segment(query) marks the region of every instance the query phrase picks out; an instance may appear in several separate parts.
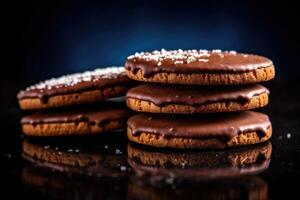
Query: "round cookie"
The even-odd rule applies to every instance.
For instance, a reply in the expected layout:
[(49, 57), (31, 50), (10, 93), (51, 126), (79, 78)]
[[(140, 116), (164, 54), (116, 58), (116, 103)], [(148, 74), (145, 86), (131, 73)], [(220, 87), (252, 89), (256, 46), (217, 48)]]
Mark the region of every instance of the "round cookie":
[(213, 85), (241, 84), (254, 83), (265, 81), (267, 81), (274, 78), (275, 74), (274, 66), (271, 60), (261, 56), (250, 54), (237, 53), (234, 51), (228, 51), (214, 50), (210, 51), (204, 50), (190, 50), (184, 51), (180, 49), (178, 50), (167, 51), (163, 49), (161, 51), (145, 52), (137, 53), (128, 57), (125, 66), (128, 76), (133, 79), (146, 82), (155, 82), (175, 84)]
[(103, 132), (120, 130), (126, 128), (126, 120), (132, 113), (123, 103), (121, 104), (118, 102), (112, 101), (110, 102), (103, 102), (99, 104), (82, 106), (74, 108), (73, 107), (69, 107), (62, 110), (61, 109), (51, 110), (45, 110), (26, 116), (21, 119), (22, 129), (24, 134), (30, 136), (61, 136), (76, 135), (95, 134)]
[(223, 112), (228, 112), (246, 110), (262, 107), (268, 104), (268, 98), (269, 90), (261, 85), (245, 85), (223, 86), (188, 86), (184, 85), (154, 84), (149, 83), (147, 84), (143, 84), (129, 90), (126, 97), (127, 106), (133, 110), (142, 112), (161, 113), (180, 113), (185, 114), (200, 113)]
[(98, 69), (91, 71), (83, 72), (50, 79), (29, 87), (19, 92), (17, 96), (19, 101), (20, 108), (24, 110), (40, 109), (47, 108), (58, 107), (102, 101), (109, 98), (124, 96), (134, 83), (134, 82), (127, 77), (124, 67), (108, 67), (110, 68)]
[(261, 113), (249, 111), (243, 111), (245, 112), (212, 114), (200, 115), (195, 115), (192, 117), (188, 115), (178, 115), (150, 114), (138, 114), (128, 119), (127, 126), (127, 135), (130, 141), (146, 145), (158, 147), (178, 148), (182, 149), (187, 148), (207, 148), (214, 149), (241, 146), (259, 143), (263, 142), (271, 138), (272, 132), (271, 123), (267, 115)]
[(168, 178), (172, 173), (176, 179), (193, 181), (202, 180), (208, 180), (224, 178), (231, 178), (241, 176), (256, 174), (266, 170), (269, 166), (272, 150), (272, 146), (270, 142), (259, 145), (240, 148), (215, 151), (203, 151), (199, 152), (191, 151), (179, 151), (175, 152), (165, 151), (159, 151), (152, 149), (139, 147), (138, 145), (130, 144), (127, 149), (128, 161), (131, 166), (138, 176), (149, 176), (155, 179)]

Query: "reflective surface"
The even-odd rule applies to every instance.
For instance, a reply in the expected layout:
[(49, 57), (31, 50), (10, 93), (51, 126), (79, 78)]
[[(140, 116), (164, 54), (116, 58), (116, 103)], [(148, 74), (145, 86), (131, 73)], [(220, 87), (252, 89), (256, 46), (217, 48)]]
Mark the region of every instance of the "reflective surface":
[(272, 93), (270, 106), (259, 111), (267, 113), (272, 121), (273, 131), (273, 137), (270, 142), (264, 144), (226, 150), (211, 151), (207, 150), (165, 150), (146, 147), (128, 142), (124, 132), (112, 133), (97, 136), (53, 139), (24, 138), (20, 133), (19, 120), (21, 116), (17, 109), (11, 109), (3, 120), (1, 146), (1, 176), (4, 177), (5, 187), (4, 193), (14, 197), (20, 194), (27, 198), (52, 199), (202, 199), (274, 199), (291, 198), (295, 195), (299, 173), (300, 144), (299, 129), (299, 96), (297, 96), (298, 86), (288, 87), (272, 85), (270, 89)]

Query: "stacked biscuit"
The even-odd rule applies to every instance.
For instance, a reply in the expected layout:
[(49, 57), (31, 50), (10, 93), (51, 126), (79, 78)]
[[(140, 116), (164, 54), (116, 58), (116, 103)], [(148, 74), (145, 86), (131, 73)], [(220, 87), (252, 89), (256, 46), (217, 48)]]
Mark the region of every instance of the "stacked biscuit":
[(25, 135), (34, 136), (60, 136), (75, 135), (96, 134), (101, 132), (118, 130), (126, 128), (126, 121), (132, 112), (126, 106), (124, 102), (110, 99), (116, 97), (124, 96), (129, 89), (135, 84), (135, 81), (129, 79), (126, 75), (124, 67), (110, 67), (107, 68), (68, 75), (44, 81), (29, 87), (19, 92), (18, 98), (21, 109), (31, 111), (37, 111), (22, 118), (21, 122), (23, 131)]
[(186, 51), (180, 50), (167, 51), (163, 49), (159, 51), (137, 53), (128, 57), (125, 66), (128, 77), (145, 83), (129, 90), (126, 96), (127, 106), (134, 111), (144, 112), (131, 117), (127, 123), (127, 133), (129, 140), (141, 144), (159, 147), (182, 148), (222, 148), (260, 143), (270, 139), (272, 132), (271, 124), (266, 114), (246, 110), (267, 106), (269, 93), (268, 89), (256, 83), (270, 80), (276, 75), (272, 61), (262, 56), (238, 53), (234, 51), (208, 50), (190, 50)]

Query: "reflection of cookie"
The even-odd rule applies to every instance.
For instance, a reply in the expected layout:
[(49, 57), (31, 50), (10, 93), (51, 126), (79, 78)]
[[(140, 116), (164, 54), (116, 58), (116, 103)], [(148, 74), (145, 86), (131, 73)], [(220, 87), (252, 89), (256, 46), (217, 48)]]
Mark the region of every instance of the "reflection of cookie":
[(254, 83), (271, 80), (275, 75), (275, 70), (272, 61), (264, 57), (256, 55), (237, 53), (233, 51), (227, 52), (223, 52), (219, 50), (208, 51), (206, 50), (190, 50), (186, 51), (178, 50), (170, 51), (162, 50), (149, 53), (136, 53), (135, 55), (129, 56), (125, 65), (126, 70), (129, 77), (136, 80), (148, 82), (156, 82), (176, 84), (191, 84), (210, 85)]
[(194, 113), (217, 112), (227, 112), (252, 109), (264, 106), (268, 104), (268, 95), (269, 93), (268, 89), (260, 85), (249, 85), (224, 87), (220, 86), (215, 87), (213, 86), (208, 87), (204, 86), (187, 86), (171, 85), (145, 84), (136, 87), (129, 90), (126, 96), (128, 107), (136, 111), (159, 113)]
[(27, 88), (24, 90), (19, 92), (18, 96), (20, 108), (26, 110), (36, 109), (66, 106), (101, 101), (110, 98), (123, 96), (134, 82), (127, 78), (125, 71), (123, 67), (110, 67), (112, 68), (98, 69), (92, 71), (64, 76), (58, 78), (50, 79)]
[[(35, 189), (35, 192), (39, 191), (42, 195), (42, 199), (57, 199), (61, 200), (74, 199), (122, 199), (127, 193), (127, 187), (125, 178), (110, 179), (90, 177), (91, 178), (82, 178), (70, 176), (64, 176), (60, 173), (54, 173), (50, 169), (49, 171), (38, 167), (34, 165), (26, 165), (23, 169), (21, 174), (22, 182), (24, 186)], [(112, 184), (115, 187), (111, 187)]]
[(226, 178), (252, 174), (256, 174), (265, 170), (268, 168), (272, 151), (272, 144), (269, 142), (255, 146), (246, 147), (238, 149), (232, 149), (219, 151), (185, 152), (187, 151), (180, 152), (162, 151), (158, 152), (151, 149), (143, 148), (132, 144), (128, 146), (127, 150), (129, 163), (131, 166), (139, 176), (147, 176), (149, 175), (154, 179), (168, 178), (171, 173), (176, 179), (200, 180)]
[(113, 131), (126, 128), (126, 119), (131, 115), (131, 111), (122, 103), (114, 101), (110, 101), (108, 102), (103, 102), (96, 105), (89, 105), (73, 108), (67, 108), (63, 110), (47, 110), (38, 112), (34, 114), (23, 117), (21, 121), (23, 131), (25, 135), (36, 136), (61, 136), (72, 135), (95, 134), (102, 132), (109, 131)]
[[(126, 145), (114, 140), (125, 139), (120, 137), (115, 137), (109, 140), (102, 137), (94, 137), (91, 142), (91, 138), (75, 138), (72, 140), (66, 138), (64, 141), (60, 141), (48, 139), (42, 139), (38, 140), (30, 139), (25, 139), (23, 143), (22, 153), (24, 158), (34, 164), (43, 168), (74, 174), (83, 175), (91, 175), (115, 177), (125, 175), (129, 171), (120, 169), (121, 165), (127, 169), (126, 165), (127, 165), (126, 159), (127, 157), (125, 151)], [(116, 154), (114, 149), (118, 149), (121, 153)]]
[(183, 148), (221, 148), (239, 146), (254, 144), (263, 142), (269, 139), (272, 134), (272, 130), (271, 123), (267, 115), (261, 113), (246, 111), (245, 112), (204, 115), (195, 115), (191, 117), (187, 115), (172, 115), (172, 116), (160, 114), (138, 114), (128, 119), (127, 135), (130, 140), (137, 143), (158, 147)]
[(268, 185), (263, 179), (258, 176), (248, 176), (244, 177), (240, 177), (239, 179), (227, 180), (222, 180), (207, 182), (197, 182), (197, 184), (187, 184), (186, 183), (180, 185), (176, 184), (176, 189), (171, 187), (166, 184), (162, 186), (157, 186), (157, 183), (153, 184), (149, 183), (145, 183), (144, 179), (141, 180), (136, 178), (130, 180), (128, 187), (128, 199), (141, 200), (178, 200), (187, 199), (191, 200), (206, 199), (210, 200), (233, 199), (257, 199), (264, 200), (268, 199)]

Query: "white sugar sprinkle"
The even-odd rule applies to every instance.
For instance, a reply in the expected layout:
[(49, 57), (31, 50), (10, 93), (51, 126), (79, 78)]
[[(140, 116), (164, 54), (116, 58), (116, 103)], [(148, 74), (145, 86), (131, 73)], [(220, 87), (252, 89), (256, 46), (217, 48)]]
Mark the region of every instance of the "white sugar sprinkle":
[(206, 59), (198, 59), (199, 62), (208, 62), (210, 60)]
[[(124, 67), (110, 67), (106, 68), (102, 68), (96, 69), (92, 71), (87, 71), (82, 73), (78, 73), (62, 76), (57, 78), (53, 78), (36, 84), (25, 89), (27, 90), (25, 91), (37, 89), (42, 90), (55, 88), (59, 88), (63, 86), (73, 86), (77, 84), (82, 82), (97, 81), (101, 79), (110, 78), (116, 78), (120, 76), (120, 75), (124, 73), (125, 75), (125, 71)], [(133, 57), (135, 56), (130, 56)]]
[(219, 49), (215, 49), (211, 51), (214, 53), (221, 53), (223, 52)]
[[(191, 50), (184, 50), (180, 49), (176, 50), (169, 50), (161, 49), (160, 51), (156, 50), (151, 52), (136, 52), (134, 55), (128, 56), (128, 60), (133, 60), (131, 61), (135, 62), (139, 60), (143, 60), (148, 62), (152, 62), (156, 63), (157, 66), (161, 66), (164, 61), (167, 61), (168, 63), (172, 63), (176, 65), (184, 64), (188, 64), (192, 62), (209, 62), (210, 60), (210, 56), (213, 55), (219, 56), (222, 58), (227, 55), (233, 55), (237, 54), (237, 52), (232, 50), (230, 51), (223, 51), (219, 49), (215, 49), (210, 51), (202, 49), (198, 50), (193, 49)], [(243, 56), (246, 57), (247, 55)]]

